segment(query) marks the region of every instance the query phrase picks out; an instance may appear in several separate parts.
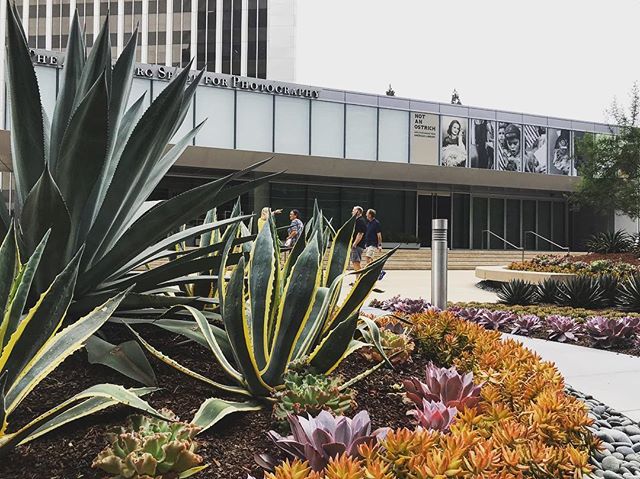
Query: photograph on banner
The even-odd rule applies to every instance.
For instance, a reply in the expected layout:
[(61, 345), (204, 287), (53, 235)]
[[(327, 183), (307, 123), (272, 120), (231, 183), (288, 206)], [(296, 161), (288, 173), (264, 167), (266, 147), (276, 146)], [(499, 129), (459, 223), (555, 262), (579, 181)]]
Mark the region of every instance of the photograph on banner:
[(507, 171), (522, 171), (522, 136), (521, 125), (505, 122), (498, 122), (497, 131), (498, 170)]
[(548, 171), (550, 174), (561, 175), (569, 175), (571, 171), (570, 133), (570, 130), (562, 129), (549, 128), (548, 133), (549, 157), (549, 166)]
[(410, 162), (414, 164), (433, 165), (438, 165), (439, 139), (438, 132), (439, 116), (435, 114), (411, 112), (411, 157)]
[(469, 143), (469, 166), (473, 168), (488, 169), (495, 169), (495, 135), (496, 125), (495, 121), (476, 119), (470, 120)]
[(462, 118), (443, 116), (442, 119), (441, 138), (440, 163), (442, 166), (465, 167), (467, 160), (467, 127), (468, 119)]
[(546, 174), (547, 166), (547, 132), (545, 127), (529, 125), (523, 125), (524, 137), (524, 172)]

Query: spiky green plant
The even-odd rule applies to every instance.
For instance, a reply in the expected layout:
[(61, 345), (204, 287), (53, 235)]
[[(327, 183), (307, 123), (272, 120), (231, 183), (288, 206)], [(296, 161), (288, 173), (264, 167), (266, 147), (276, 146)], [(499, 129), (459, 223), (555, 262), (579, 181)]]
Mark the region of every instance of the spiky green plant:
[[(234, 384), (230, 385), (217, 382), (190, 369), (164, 354), (147, 342), (130, 326), (145, 348), (157, 358), (183, 372), (220, 390), (252, 397), (268, 397), (283, 384), (283, 378), (292, 362), (305, 364), (316, 374), (330, 374), (347, 355), (369, 343), (353, 339), (358, 327), (359, 310), (373, 287), (386, 260), (393, 251), (389, 252), (359, 272), (354, 285), (341, 303), (339, 298), (348, 263), (355, 218), (348, 220), (332, 238), (319, 210), (282, 267), (280, 263), (280, 251), (273, 220), (261, 230), (254, 242), (248, 265), (242, 257), (231, 273), (228, 283), (218, 282), (218, 299), (224, 325), (224, 330), (208, 322), (203, 313), (190, 306), (176, 306), (174, 310), (183, 309), (189, 312), (197, 323), (200, 335), (216, 360)], [(379, 330), (373, 321), (363, 320), (369, 330), (376, 346), (382, 351), (379, 341)], [(185, 325), (172, 330), (194, 340), (192, 328)], [(235, 236), (229, 232), (225, 252), (232, 248)], [(227, 267), (223, 259), (218, 276), (224, 276)], [(326, 267), (323, 268), (323, 251), (327, 251)]]
[(284, 376), (284, 389), (277, 391), (274, 396), (277, 401), (273, 409), (273, 416), (280, 422), (285, 422), (289, 414), (300, 415), (304, 413), (315, 416), (322, 410), (330, 411), (337, 415), (341, 415), (355, 407), (355, 391), (349, 388), (341, 389), (342, 382), (341, 378), (322, 375), (308, 374), (301, 374), (297, 372), (290, 372)]
[(640, 312), (640, 274), (636, 274), (621, 282), (619, 288), (619, 295), (617, 299), (618, 305), (623, 309), (627, 311)]
[(558, 300), (559, 285), (559, 281), (552, 278), (548, 278), (543, 281), (537, 285), (537, 295), (539, 303), (544, 304), (557, 304)]
[[(201, 123), (172, 147), (166, 148), (184, 120), (203, 72), (189, 84), (190, 64), (177, 74), (144, 112), (142, 96), (128, 107), (134, 68), (137, 32), (133, 33), (120, 56), (112, 67), (108, 16), (97, 36), (88, 57), (77, 15), (72, 20), (61, 83), (51, 121), (44, 116), (37, 79), (16, 7), (10, 2), (7, 13), (7, 81), (10, 104), (12, 158), (16, 189), (14, 215), (17, 221), (20, 242), (27, 256), (31, 257), (45, 232), (51, 228), (51, 234), (34, 281), (34, 291), (40, 294), (84, 245), (74, 292), (73, 311), (85, 312), (122, 291), (132, 289), (121, 304), (129, 309), (164, 306), (185, 302), (184, 298), (148, 294), (190, 280), (197, 281), (197, 273), (216, 267), (219, 260), (208, 255), (211, 249), (201, 249), (182, 254), (176, 260), (148, 271), (137, 271), (140, 267), (154, 260), (174, 254), (173, 246), (181, 241), (241, 220), (241, 218), (194, 227), (176, 233), (180, 225), (203, 214), (212, 207), (234, 199), (269, 177), (227, 187), (229, 183), (254, 167), (221, 178), (149, 207), (145, 202), (159, 182), (197, 134)], [(3, 230), (8, 228), (7, 209), (3, 204), (0, 216)]]
[(502, 283), (500, 289), (497, 294), (500, 301), (502, 303), (510, 305), (529, 305), (535, 303), (537, 299), (536, 285), (519, 279), (514, 279), (506, 283)]
[(576, 276), (570, 278), (563, 282), (560, 282), (558, 286), (558, 303), (565, 306), (585, 308), (597, 308), (602, 306), (604, 299), (604, 292), (597, 280), (591, 277), (585, 276)]
[(633, 239), (629, 234), (622, 230), (617, 230), (613, 232), (602, 232), (594, 234), (587, 240), (586, 245), (588, 251), (595, 253), (620, 253), (628, 251), (633, 245)]
[(151, 388), (132, 390), (109, 384), (101, 384), (82, 391), (34, 419), (19, 429), (9, 433), (9, 419), (24, 400), (52, 371), (74, 352), (81, 348), (83, 344), (110, 316), (124, 298), (126, 291), (119, 294), (69, 326), (61, 328), (70, 303), (78, 272), (81, 251), (74, 256), (71, 261), (54, 279), (27, 314), (23, 314), (32, 282), (36, 275), (47, 244), (50, 239), (50, 233), (46, 232), (27, 262), (22, 263), (14, 229), (12, 224), (0, 247), (0, 362), (0, 457), (19, 444), (28, 442), (60, 426), (115, 404), (124, 403), (152, 414), (161, 415), (137, 396), (155, 390)]
[(112, 475), (113, 479), (161, 479), (171, 477), (187, 478), (205, 469), (208, 465), (201, 465), (203, 458), (198, 454), (199, 444), (194, 436), (201, 430), (198, 426), (182, 422), (169, 410), (163, 408), (160, 412), (173, 422), (168, 422), (164, 420), (138, 415), (130, 417), (126, 426), (118, 432), (109, 435), (111, 444), (101, 451), (92, 463), (92, 467), (100, 469)]

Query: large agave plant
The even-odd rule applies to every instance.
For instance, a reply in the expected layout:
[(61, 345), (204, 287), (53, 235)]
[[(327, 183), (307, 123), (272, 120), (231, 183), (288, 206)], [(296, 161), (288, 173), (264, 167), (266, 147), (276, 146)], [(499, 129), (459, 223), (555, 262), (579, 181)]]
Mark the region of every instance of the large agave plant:
[(74, 256), (71, 261), (56, 277), (27, 314), (23, 314), (32, 282), (37, 273), (47, 244), (51, 237), (47, 231), (27, 262), (22, 264), (13, 224), (9, 230), (0, 248), (0, 343), (0, 456), (6, 455), (15, 445), (26, 443), (58, 427), (118, 403), (124, 403), (158, 416), (162, 415), (137, 396), (153, 391), (152, 388), (128, 390), (116, 385), (102, 384), (88, 388), (39, 416), (15, 431), (9, 432), (9, 418), (33, 390), (59, 365), (69, 356), (81, 347), (86, 340), (105, 323), (124, 298), (126, 291), (117, 295), (71, 325), (62, 330), (62, 324), (71, 301), (80, 263), (81, 251)]
[[(316, 212), (304, 234), (297, 242), (285, 263), (281, 266), (279, 245), (273, 220), (263, 227), (254, 241), (248, 264), (242, 256), (233, 270), (228, 282), (218, 281), (218, 298), (224, 329), (209, 323), (203, 313), (188, 305), (174, 307), (171, 311), (184, 310), (190, 312), (199, 329), (194, 335), (193, 322), (151, 322), (204, 344), (234, 384), (216, 382), (178, 363), (149, 344), (132, 328), (142, 344), (154, 356), (179, 370), (220, 390), (252, 397), (268, 397), (283, 384), (283, 378), (291, 363), (307, 365), (317, 374), (329, 374), (349, 353), (372, 343), (385, 355), (379, 339), (380, 333), (374, 321), (364, 320), (368, 343), (353, 338), (358, 328), (360, 308), (373, 287), (386, 260), (393, 250), (360, 271), (349, 294), (339, 303), (339, 297), (348, 262), (355, 219), (349, 219), (333, 236), (328, 230), (321, 211)], [(225, 253), (233, 247), (235, 236), (232, 228), (225, 232)], [(218, 274), (221, 278), (227, 269), (224, 257)], [(326, 251), (326, 266), (323, 261)]]
[(623, 310), (639, 312), (640, 310), (640, 275), (636, 274), (631, 276), (619, 284), (619, 295), (617, 299), (618, 304)]
[(602, 232), (592, 235), (586, 243), (587, 251), (595, 253), (620, 253), (628, 251), (633, 245), (632, 237), (629, 234), (622, 230), (617, 230), (613, 232)]
[[(72, 21), (60, 88), (51, 122), (43, 113), (37, 79), (16, 7), (9, 3), (7, 15), (7, 64), (8, 96), (10, 101), (12, 157), (16, 188), (14, 215), (17, 221), (19, 239), (27, 257), (33, 255), (45, 231), (52, 230), (34, 280), (34, 292), (40, 293), (85, 245), (78, 269), (78, 278), (73, 295), (75, 312), (85, 312), (122, 291), (132, 288), (122, 304), (129, 308), (167, 306), (186, 301), (179, 298), (147, 294), (185, 281), (185, 277), (209, 269), (218, 259), (208, 256), (209, 250), (199, 250), (182, 255), (176, 260), (150, 271), (136, 271), (149, 262), (173, 254), (172, 247), (183, 240), (220, 227), (220, 221), (177, 232), (180, 225), (203, 214), (214, 206), (236, 198), (267, 178), (226, 188), (227, 184), (249, 170), (226, 176), (149, 207), (145, 202), (153, 190), (198, 132), (199, 126), (167, 148), (185, 118), (202, 73), (188, 86), (189, 66), (177, 74), (147, 110), (143, 112), (143, 98), (136, 99), (128, 108), (138, 34), (134, 32), (117, 61), (112, 65), (108, 17), (87, 56), (77, 15)], [(7, 230), (9, 214), (2, 204), (0, 217), (1, 229)]]
[(536, 285), (519, 279), (511, 280), (507, 283), (502, 283), (497, 295), (501, 303), (512, 305), (529, 305), (535, 303), (537, 299), (537, 294)]
[(576, 276), (558, 284), (558, 301), (561, 305), (579, 308), (597, 308), (601, 306), (604, 300), (604, 292), (597, 280), (588, 276)]

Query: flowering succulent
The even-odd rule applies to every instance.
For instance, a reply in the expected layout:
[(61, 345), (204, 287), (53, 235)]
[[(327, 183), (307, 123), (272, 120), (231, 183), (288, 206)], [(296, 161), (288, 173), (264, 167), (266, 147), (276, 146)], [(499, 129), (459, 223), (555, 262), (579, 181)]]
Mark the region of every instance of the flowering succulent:
[[(472, 322), (477, 322), (478, 320), (487, 310), (482, 308), (458, 308), (458, 310), (453, 312), (461, 319)], [(450, 310), (454, 310), (451, 307)]]
[(423, 312), (431, 307), (431, 304), (422, 298), (415, 299), (407, 298), (402, 298), (399, 294), (393, 297), (383, 301), (379, 301), (375, 300), (370, 303), (370, 306), (379, 308), (387, 311), (404, 313), (405, 314), (415, 314)]
[(457, 407), (448, 407), (440, 401), (436, 402), (423, 399), (422, 406), (407, 412), (407, 415), (414, 416), (417, 425), (425, 429), (446, 432), (448, 432), (451, 425), (458, 411)]
[(577, 340), (581, 333), (581, 325), (572, 318), (570, 317), (558, 315), (551, 315), (546, 317), (545, 321), (546, 325), (546, 329), (550, 339), (560, 342), (573, 341)]
[(208, 467), (200, 465), (204, 459), (196, 453), (199, 446), (194, 437), (201, 430), (197, 426), (178, 421), (178, 419), (170, 410), (160, 410), (167, 417), (173, 418), (175, 423), (139, 415), (130, 417), (126, 428), (122, 428), (118, 433), (110, 435), (111, 445), (102, 450), (93, 462), (92, 467), (100, 469), (112, 475), (113, 479), (147, 479), (175, 477), (187, 478)]
[(338, 377), (329, 377), (325, 375), (301, 374), (293, 371), (284, 376), (284, 389), (275, 393), (276, 403), (273, 408), (273, 414), (278, 421), (285, 421), (290, 413), (298, 415), (304, 413), (315, 415), (323, 410), (332, 411), (336, 414), (341, 414), (355, 407), (355, 391), (349, 388), (341, 390), (342, 379)]
[(485, 329), (496, 330), (506, 330), (511, 322), (512, 323), (515, 318), (514, 314), (507, 311), (489, 311), (485, 310), (476, 320), (477, 324), (482, 325)]
[(538, 316), (531, 314), (520, 316), (514, 319), (511, 328), (511, 333), (514, 334), (525, 335), (529, 335), (538, 331), (541, 330), (543, 325), (541, 320)]
[(585, 330), (596, 345), (607, 347), (612, 347), (622, 345), (633, 339), (640, 331), (640, 319), (637, 318), (627, 317), (621, 319), (607, 318), (600, 316), (596, 316), (588, 319), (583, 326)]
[(432, 362), (426, 366), (425, 383), (416, 377), (403, 380), (407, 398), (416, 404), (419, 408), (423, 407), (424, 400), (443, 403), (446, 407), (454, 407), (460, 410), (475, 407), (480, 399), (481, 385), (476, 385), (473, 381), (473, 373), (461, 374), (453, 367), (447, 369), (437, 367)]
[(343, 454), (354, 457), (359, 457), (358, 447), (364, 444), (374, 446), (387, 435), (388, 428), (382, 428), (372, 431), (370, 418), (367, 411), (363, 410), (356, 414), (353, 419), (343, 416), (334, 416), (326, 411), (322, 411), (315, 417), (309, 415), (307, 418), (290, 414), (287, 419), (293, 435), (284, 437), (274, 431), (269, 431), (268, 436), (275, 444), (279, 448), (291, 457), (306, 460), (314, 471), (322, 471), (329, 462), (330, 458)]
[[(415, 346), (414, 342), (403, 325), (398, 322), (387, 322), (380, 330), (380, 343), (386, 355), (395, 366), (411, 360), (411, 355)], [(379, 362), (384, 360), (378, 350), (372, 347), (367, 347), (359, 350), (360, 354), (370, 361)]]

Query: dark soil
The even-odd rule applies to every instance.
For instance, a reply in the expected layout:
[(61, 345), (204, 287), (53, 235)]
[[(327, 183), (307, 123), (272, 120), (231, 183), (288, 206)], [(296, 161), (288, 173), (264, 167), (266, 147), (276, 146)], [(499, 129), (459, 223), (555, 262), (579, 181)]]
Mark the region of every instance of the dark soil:
[[(0, 479), (87, 479), (108, 477), (105, 473), (90, 467), (93, 459), (108, 444), (105, 433), (124, 424), (126, 417), (135, 411), (125, 407), (118, 406), (63, 427), (29, 444), (17, 448), (0, 461)], [(194, 477), (205, 479), (246, 479), (248, 473), (260, 478), (263, 474), (253, 461), (254, 453), (267, 452), (277, 457), (279, 452), (266, 437), (265, 432), (276, 427), (271, 420), (271, 411), (267, 408), (261, 411), (240, 413), (229, 416), (198, 438), (202, 448), (198, 451), (210, 467)], [(138, 385), (105, 367), (88, 365), (85, 351), (80, 351), (69, 358), (35, 389), (11, 418), (10, 431), (15, 429), (76, 393), (95, 384), (108, 382), (133, 387)], [(402, 378), (414, 375), (421, 375), (427, 359), (416, 353), (412, 362), (399, 366), (394, 370), (380, 369), (355, 385), (357, 410), (368, 409), (374, 427), (401, 427), (410, 425), (398, 386)], [(202, 402), (209, 397), (240, 399), (224, 395), (180, 373), (158, 361), (151, 359), (161, 390), (145, 397), (156, 409), (167, 407), (185, 421), (192, 418)], [(183, 364), (213, 379), (226, 382), (222, 372), (206, 349), (195, 343), (186, 343), (179, 337), (153, 329), (139, 328), (144, 336), (157, 347)], [(344, 361), (337, 372), (348, 379), (372, 366), (355, 353)], [(112, 335), (120, 336), (117, 342), (131, 338), (112, 326), (109, 339), (116, 343)]]
[(622, 262), (631, 264), (640, 267), (640, 259), (635, 254), (631, 253), (610, 253), (606, 254), (594, 253), (589, 253), (582, 255), (568, 255), (569, 261), (574, 262), (581, 261), (588, 262), (592, 262), (598, 260), (609, 260), (615, 262)]

